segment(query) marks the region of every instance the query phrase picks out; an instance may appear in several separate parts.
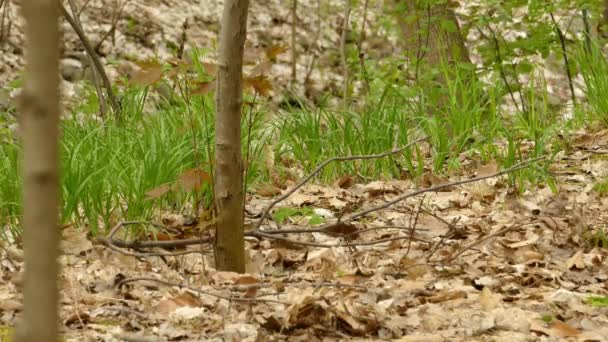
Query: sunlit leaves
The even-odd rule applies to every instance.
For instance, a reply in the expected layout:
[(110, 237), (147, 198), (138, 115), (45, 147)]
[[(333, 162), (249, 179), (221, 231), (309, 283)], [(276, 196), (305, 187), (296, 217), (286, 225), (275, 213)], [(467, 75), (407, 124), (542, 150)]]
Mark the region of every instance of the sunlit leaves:
[(161, 63), (157, 61), (153, 60), (143, 61), (136, 63), (139, 68), (132, 76), (131, 81), (132, 84), (138, 86), (148, 86), (153, 84), (157, 82), (162, 78), (163, 74), (163, 67)]

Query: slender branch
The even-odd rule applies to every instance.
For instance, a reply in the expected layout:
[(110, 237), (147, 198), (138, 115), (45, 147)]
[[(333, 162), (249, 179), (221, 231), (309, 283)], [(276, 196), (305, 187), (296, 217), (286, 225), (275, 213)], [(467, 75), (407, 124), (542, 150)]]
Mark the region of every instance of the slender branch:
[(377, 159), (392, 155), (398, 154), (409, 148), (415, 144), (424, 141), (428, 139), (428, 137), (424, 137), (411, 142), (400, 148), (374, 155), (359, 155), (339, 157), (335, 157), (328, 159), (322, 163), (310, 174), (299, 182), (288, 191), (271, 202), (264, 210), (260, 218), (254, 227), (254, 230), (259, 229), (263, 222), (267, 217), (271, 209), (279, 203), (286, 199), (303, 186), (326, 167), (329, 164), (335, 161), (367, 160), (372, 159)]
[(591, 51), (591, 32), (590, 34), (591, 29), (589, 21), (588, 12), (586, 8), (585, 8), (583, 9), (582, 10), (582, 15), (584, 26), (585, 51), (588, 55)]
[[(528, 167), (532, 163), (544, 159), (544, 157), (539, 157), (519, 163), (512, 167), (487, 176), (483, 176), (452, 182), (410, 192), (405, 194), (385, 203), (351, 215), (337, 222), (331, 223), (318, 228), (321, 229), (329, 229), (338, 225), (346, 223), (358, 218), (380, 210), (385, 209), (395, 204), (404, 200), (424, 193), (433, 192), (460, 185), (481, 181), (487, 179), (494, 178), (506, 174)], [(256, 227), (255, 231), (251, 231), (249, 236), (273, 239), (284, 241), (295, 244), (313, 247), (325, 248), (342, 247), (367, 246), (407, 238), (411, 236), (401, 236), (371, 241), (334, 244), (325, 244), (310, 242), (304, 242), (280, 237), (260, 231)], [(290, 193), (289, 192), (285, 195), (281, 196), (278, 200), (284, 197), (286, 198)], [(306, 181), (312, 177), (310, 176), (301, 181), (301, 183)], [(324, 162), (320, 167), (326, 165)]]
[(185, 284), (169, 282), (164, 280), (148, 277), (141, 277), (139, 278), (133, 278), (125, 279), (119, 282), (116, 286), (119, 290), (123, 286), (130, 283), (142, 281), (148, 281), (157, 283), (165, 286), (182, 288), (190, 290), (194, 292), (211, 296), (220, 299), (237, 302), (263, 302), (270, 303), (289, 304), (281, 301), (267, 299), (263, 299), (260, 297), (265, 297), (270, 294), (261, 295), (249, 298), (241, 297), (237, 297), (227, 296), (199, 289)]
[(308, 242), (295, 240), (261, 232), (262, 231), (252, 231), (252, 235), (256, 237), (282, 241), (297, 245), (312, 247), (323, 248), (349, 247), (366, 246), (376, 245), (382, 243), (395, 241), (402, 240), (410, 238), (410, 236), (399, 236), (369, 241), (365, 241), (344, 243), (326, 244), (322, 243)]
[(370, 90), (370, 83), (367, 74), (365, 63), (365, 54), (363, 51), (363, 44), (366, 36), (365, 31), (366, 27), (368, 10), (369, 0), (365, 0), (364, 5), (363, 13), (362, 26), (360, 32), (359, 38), (356, 45), (358, 52), (359, 61), (364, 82), (365, 87), (364, 89), (364, 93), (368, 93)]
[(350, 15), (351, 11), (351, 0), (346, 0), (345, 12), (344, 16), (340, 41), (340, 48), (341, 56), (343, 71), (343, 99), (345, 108), (347, 107), (348, 103), (349, 74), (348, 66), (347, 61), (346, 40), (348, 32)]
[[(321, 31), (322, 21), (321, 11), (322, 5), (322, 0), (317, 0), (317, 22), (316, 29), (310, 44), (306, 53), (310, 53), (314, 48), (318, 48), (318, 42)], [(310, 63), (309, 63), (304, 80), (303, 84), (306, 86), (309, 82), (311, 76), (314, 69), (314, 66), (318, 57), (316, 53), (313, 52)]]
[[(114, 0), (114, 6), (112, 16), (111, 26), (109, 30), (101, 37), (99, 41), (95, 44), (94, 49), (97, 52), (99, 52), (104, 41), (111, 35), (116, 32), (116, 27), (123, 11), (129, 1), (127, 0), (118, 5), (118, 0)], [(112, 42), (114, 45), (114, 36)]]
[[(98, 98), (99, 104), (100, 116), (102, 119), (106, 117), (106, 104), (104, 96), (100, 86), (96, 68), (94, 67), (94, 63), (93, 59), (90, 54), (87, 54), (88, 60), (91, 67), (91, 73), (93, 84), (95, 88)], [(68, 3), (72, 12), (74, 21), (77, 25), (77, 26), (82, 28), (80, 17), (81, 11), (86, 7), (83, 7), (79, 12), (73, 0), (68, 0)]]
[(369, 214), (389, 207), (408, 198), (410, 198), (428, 192), (436, 192), (448, 188), (465, 184), (477, 182), (487, 179), (494, 178), (522, 169), (527, 168), (532, 163), (544, 159), (544, 157), (538, 157), (519, 163), (512, 167), (495, 173), (490, 175), (477, 177), (439, 185), (423, 189), (420, 189), (400, 196), (388, 202), (351, 215), (341, 221), (344, 222), (348, 222), (361, 217), (365, 216)]
[(297, 80), (297, 50), (296, 46), (297, 36), (297, 10), (298, 0), (292, 0), (291, 13), (292, 20), (291, 25), (291, 78), (292, 88), (296, 84)]
[(120, 118), (120, 107), (116, 98), (114, 95), (109, 79), (100, 60), (85, 34), (82, 28), (78, 24), (76, 20), (70, 15), (65, 7), (61, 3), (61, 10), (62, 14), (76, 33), (83, 44), (88, 54), (92, 59), (95, 66), (101, 77), (113, 110), (114, 111), (114, 115)]
[(527, 219), (523, 219), (525, 220), (520, 220), (502, 229), (480, 239), (476, 240), (464, 247), (454, 254), (448, 258), (443, 261), (449, 263), (457, 258), (465, 252), (473, 247), (482, 243), (488, 240), (501, 235), (515, 228), (523, 226), (522, 222)]
[[(490, 32), (492, 36), (492, 40), (495, 46), (496, 54), (495, 62), (498, 67), (500, 76), (517, 110), (522, 114), (525, 109), (525, 105), (522, 97), (521, 99), (522, 101), (523, 112), (520, 108), (510, 84), (507, 79), (506, 74), (504, 70), (503, 61), (501, 53), (500, 45), (495, 32), (488, 23), (487, 27)], [(480, 34), (480, 35), (485, 36), (484, 32), (480, 28), (476, 26), (476, 28)]]
[(409, 217), (412, 218), (413, 216), (413, 223), (410, 224), (410, 232), (407, 249), (405, 253), (404, 258), (408, 256), (411, 249), (411, 245), (414, 238), (414, 236), (416, 229), (417, 224), (421, 210), (425, 197), (423, 196), (418, 207), (418, 210), (415, 211), (415, 215)]
[(553, 13), (550, 12), (550, 16), (555, 27), (555, 29), (558, 35), (561, 47), (567, 76), (573, 105), (574, 107), (576, 104), (576, 98), (570, 67), (567, 53), (566, 44), (566, 39), (563, 33), (554, 17)]

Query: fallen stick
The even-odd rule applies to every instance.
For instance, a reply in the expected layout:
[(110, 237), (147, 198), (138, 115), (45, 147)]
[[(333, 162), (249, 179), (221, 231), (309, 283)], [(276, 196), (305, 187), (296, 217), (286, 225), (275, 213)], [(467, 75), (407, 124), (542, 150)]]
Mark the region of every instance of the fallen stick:
[(387, 156), (398, 154), (409, 148), (415, 144), (424, 141), (428, 139), (428, 137), (424, 137), (411, 142), (400, 148), (378, 154), (370, 155), (357, 155), (351, 156), (335, 157), (328, 159), (319, 165), (314, 171), (304, 178), (284, 194), (278, 197), (269, 204), (264, 210), (260, 218), (254, 227), (254, 230), (258, 230), (274, 206), (291, 196), (293, 193), (306, 184), (315, 176), (325, 168), (326, 166), (335, 161), (367, 160), (383, 158)]

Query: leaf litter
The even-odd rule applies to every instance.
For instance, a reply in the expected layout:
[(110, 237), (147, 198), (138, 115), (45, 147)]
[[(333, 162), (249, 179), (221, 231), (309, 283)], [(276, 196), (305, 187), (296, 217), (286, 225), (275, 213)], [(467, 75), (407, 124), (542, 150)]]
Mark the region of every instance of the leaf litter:
[[(546, 340), (604, 341), (608, 335), (608, 269), (606, 265), (606, 229), (608, 201), (590, 186), (606, 175), (607, 130), (591, 134), (581, 132), (572, 139), (577, 149), (570, 154), (559, 153), (552, 169), (560, 186), (556, 195), (546, 187), (528, 191), (518, 197), (510, 193), (504, 179), (494, 179), (406, 200), (394, 206), (324, 232), (284, 234), (297, 241), (334, 245), (328, 248), (301, 245), (285, 240), (248, 239), (248, 275), (214, 271), (211, 252), (194, 246), (188, 248), (199, 253), (172, 257), (131, 257), (92, 242), (84, 227), (63, 229), (60, 284), (62, 288), (61, 316), (64, 336), (67, 341), (167, 341), (362, 340), (393, 339), (401, 341)], [(263, 229), (308, 229), (314, 214), (327, 220), (339, 218), (355, 209), (374, 207), (417, 187), (410, 181), (377, 181), (359, 185), (354, 175), (344, 175), (332, 186), (306, 185), (281, 205), (300, 213), (280, 224), (272, 220)], [(125, 38), (120, 28), (118, 38), (127, 42), (119, 53), (152, 58), (154, 50), (133, 43), (141, 39), (144, 45), (166, 34), (177, 37), (183, 17), (179, 6), (133, 1), (127, 9), (142, 31)], [(17, 242), (9, 244), (0, 241), (0, 314), (3, 326), (14, 326), (20, 312), (23, 254)], [(272, 9), (255, 11), (264, 14), (250, 20), (255, 42), (262, 40), (265, 31), (254, 28), (287, 15), (283, 2), (271, 1)], [(248, 213), (259, 214), (272, 198), (285, 192), (284, 185), (276, 183), (259, 189), (247, 205)], [(163, 71), (153, 63), (140, 65), (134, 81), (145, 84), (159, 78)], [(104, 18), (104, 7), (94, 0), (93, 12), (83, 18), (93, 38), (106, 32), (90, 18)], [(206, 177), (202, 170), (182, 175), (181, 186), (197, 189)], [(466, 172), (462, 177), (493, 174), (498, 168), (493, 161)], [(195, 26), (190, 35), (195, 44), (210, 41), (214, 32)], [(181, 231), (186, 219), (175, 213), (165, 215), (162, 224)], [(419, 186), (428, 187), (448, 182), (445, 177), (426, 172)], [(337, 78), (327, 67), (314, 73), (315, 86), (329, 83), (321, 75)], [(250, 82), (261, 95), (272, 91), (263, 76)], [(280, 41), (286, 28), (275, 24), (267, 40)], [(172, 190), (167, 184), (146, 194), (153, 200)], [(266, 51), (268, 59), (278, 58), (282, 45)], [(207, 13), (195, 25), (206, 26), (215, 15)], [(343, 246), (350, 241), (371, 242), (387, 240), (369, 245)], [(68, 33), (68, 44), (76, 45), (73, 34)], [(197, 91), (206, 92), (211, 85), (202, 84)], [(336, 39), (320, 40), (321, 46)], [(119, 72), (109, 68), (112, 77)]]
[[(344, 216), (345, 208), (363, 210), (383, 203), (417, 187), (409, 180), (381, 181), (359, 184), (353, 176), (347, 188), (344, 179), (328, 186), (307, 183), (273, 212), (281, 217), (262, 225), (264, 230), (281, 229), (298, 233), (284, 233), (285, 239), (247, 239), (247, 275), (214, 270), (212, 252), (190, 245), (194, 253), (173, 257), (135, 257), (122, 254), (91, 241), (85, 229), (68, 227), (63, 230), (60, 283), (62, 288), (61, 315), (65, 340), (146, 340), (175, 341), (348, 340), (393, 339), (401, 341), (544, 340), (605, 341), (608, 334), (608, 308), (602, 304), (608, 294), (607, 246), (591, 237), (605, 229), (607, 202), (590, 186), (601, 176), (588, 165), (598, 165), (598, 154), (587, 151), (588, 146), (580, 145), (583, 156), (561, 155), (553, 165), (560, 191), (556, 194), (546, 187), (524, 192), (520, 197), (511, 194), (505, 178), (487, 180), (477, 184), (450, 187), (446, 190), (407, 199), (388, 208), (325, 231), (301, 232), (311, 228), (311, 216), (331, 220)], [(18, 247), (2, 246), (1, 255), (0, 311), (3, 325), (13, 326), (20, 313), (22, 253)], [(260, 213), (270, 199), (253, 194), (247, 206), (249, 214)], [(490, 174), (498, 169), (492, 160), (472, 171), (470, 176)], [(170, 225), (176, 230), (185, 220), (174, 213)], [(434, 184), (449, 181), (435, 176)], [(580, 141), (595, 141), (590, 137), (581, 137)], [(572, 171), (581, 178), (573, 181)], [(571, 173), (558, 172), (566, 167)]]

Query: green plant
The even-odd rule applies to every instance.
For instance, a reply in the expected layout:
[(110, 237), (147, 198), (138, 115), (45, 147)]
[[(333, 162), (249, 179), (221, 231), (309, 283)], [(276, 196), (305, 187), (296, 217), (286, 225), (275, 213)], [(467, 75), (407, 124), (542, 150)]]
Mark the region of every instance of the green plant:
[(608, 247), (608, 236), (604, 227), (601, 227), (594, 231), (590, 231), (586, 232), (586, 234), (585, 239), (590, 247), (593, 248), (597, 247), (604, 248)]
[(280, 224), (284, 223), (287, 219), (293, 217), (297, 216), (304, 217), (308, 217), (310, 225), (320, 224), (324, 222), (324, 219), (320, 216), (316, 214), (312, 208), (308, 207), (298, 208), (284, 207), (276, 210), (273, 216), (275, 221)]
[(586, 302), (590, 305), (594, 307), (608, 307), (608, 296), (591, 296), (586, 299)]
[(602, 52), (598, 42), (593, 41), (589, 49), (583, 46), (579, 47), (576, 56), (576, 60), (585, 84), (585, 93), (588, 105), (586, 106), (590, 112), (591, 119), (601, 121), (604, 126), (608, 126), (608, 97), (606, 96), (608, 89), (608, 63)]

